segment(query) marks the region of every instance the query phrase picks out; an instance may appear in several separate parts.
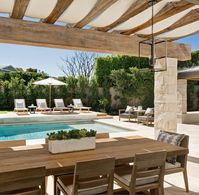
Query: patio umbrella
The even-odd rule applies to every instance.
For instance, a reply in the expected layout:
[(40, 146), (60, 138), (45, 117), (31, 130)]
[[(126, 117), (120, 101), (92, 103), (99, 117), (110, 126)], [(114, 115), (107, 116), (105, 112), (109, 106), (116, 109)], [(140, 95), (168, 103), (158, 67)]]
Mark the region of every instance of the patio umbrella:
[(39, 81), (37, 81), (32, 84), (39, 85), (45, 85), (49, 86), (49, 106), (51, 109), (51, 87), (54, 86), (66, 85), (66, 83), (65, 83), (53, 78), (46, 78), (48, 79), (44, 79)]

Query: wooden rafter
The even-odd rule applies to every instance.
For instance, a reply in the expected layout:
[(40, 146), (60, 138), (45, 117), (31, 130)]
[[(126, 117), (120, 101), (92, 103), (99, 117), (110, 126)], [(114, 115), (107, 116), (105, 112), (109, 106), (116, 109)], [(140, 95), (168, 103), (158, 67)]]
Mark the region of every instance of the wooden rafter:
[(43, 23), (48, 23), (52, 24), (56, 22), (57, 20), (61, 15), (70, 5), (73, 1), (74, 0), (58, 0), (56, 5), (48, 17), (42, 20)]
[(13, 9), (11, 16), (11, 18), (20, 19), (22, 19), (24, 16), (27, 8), (30, 1), (31, 0), (15, 0), (14, 6)]
[[(114, 33), (109, 33), (92, 30), (81, 29), (75, 28), (66, 28), (62, 26), (54, 25), (43, 23), (33, 22), (8, 18), (0, 17), (0, 42), (5, 43), (11, 43), (29, 45), (48, 47), (68, 49), (84, 50), (89, 51), (93, 51), (107, 53), (125, 54), (128, 55), (138, 56), (138, 48), (139, 42), (144, 40), (135, 35), (133, 36), (126, 36)], [(168, 50), (168, 57), (176, 58), (182, 61), (187, 60), (191, 58), (191, 48), (189, 45), (177, 43), (169, 42), (167, 46)], [(156, 56), (163, 56), (165, 52), (165, 48), (164, 44), (160, 44), (156, 47), (157, 51)], [(142, 47), (141, 56), (146, 57), (150, 56), (150, 47), (146, 45)]]
[[(190, 8), (190, 7), (194, 6), (193, 4), (182, 1), (178, 1), (180, 2), (171, 2), (169, 3), (158, 12), (154, 17), (154, 23), (156, 23), (168, 18), (172, 16), (185, 10)], [(126, 31), (121, 32), (121, 34), (128, 35), (129, 35), (133, 34), (150, 26), (151, 26), (152, 21), (151, 19), (146, 22), (142, 24), (139, 26), (133, 28)]]
[[(150, 7), (150, 3), (149, 5), (148, 0), (138, 0), (132, 3), (132, 4), (124, 14), (119, 17), (116, 21), (111, 24), (104, 27), (95, 28), (98, 30), (101, 31), (106, 32), (115, 27), (123, 23), (129, 19), (144, 11), (145, 10)], [(157, 0), (157, 2), (159, 2), (162, 0)]]
[[(183, 17), (170, 26), (158, 32), (154, 33), (155, 36), (171, 31), (183, 26), (184, 26), (197, 21), (199, 20), (199, 8), (195, 9), (191, 11)], [(148, 38), (149, 38), (152, 36), (150, 35), (146, 35), (148, 36), (142, 36)]]
[(76, 28), (81, 28), (88, 24), (90, 22), (102, 13), (109, 7), (114, 4), (114, 3), (119, 0), (98, 0), (97, 2), (90, 12), (80, 21), (76, 24), (73, 26)]

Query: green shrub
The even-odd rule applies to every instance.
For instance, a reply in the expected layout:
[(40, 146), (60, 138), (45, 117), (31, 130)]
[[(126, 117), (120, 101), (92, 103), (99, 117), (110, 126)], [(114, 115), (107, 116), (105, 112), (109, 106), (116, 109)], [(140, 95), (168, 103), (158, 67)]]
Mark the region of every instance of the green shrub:
[(96, 135), (96, 131), (91, 129), (90, 131), (89, 131), (85, 129), (75, 129), (67, 131), (62, 130), (57, 132), (52, 132), (47, 134), (49, 140), (60, 140), (75, 139), (79, 139), (85, 137), (95, 137)]

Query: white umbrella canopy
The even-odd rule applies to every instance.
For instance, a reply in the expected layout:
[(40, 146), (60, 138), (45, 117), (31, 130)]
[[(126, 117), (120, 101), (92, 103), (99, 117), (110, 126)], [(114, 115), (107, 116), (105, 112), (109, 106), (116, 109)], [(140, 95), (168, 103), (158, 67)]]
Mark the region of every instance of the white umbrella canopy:
[(49, 86), (49, 106), (51, 109), (51, 86), (55, 86), (66, 85), (66, 83), (65, 83), (53, 78), (46, 78), (48, 79), (44, 79), (39, 81), (36, 81), (32, 84), (39, 85), (45, 85)]

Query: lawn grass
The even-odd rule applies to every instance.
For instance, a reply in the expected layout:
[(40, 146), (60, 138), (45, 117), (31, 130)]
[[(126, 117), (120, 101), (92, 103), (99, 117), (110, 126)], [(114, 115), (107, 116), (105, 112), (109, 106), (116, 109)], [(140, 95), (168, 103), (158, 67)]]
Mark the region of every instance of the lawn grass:
[(9, 112), (10, 111), (0, 111), (0, 114), (5, 114)]

